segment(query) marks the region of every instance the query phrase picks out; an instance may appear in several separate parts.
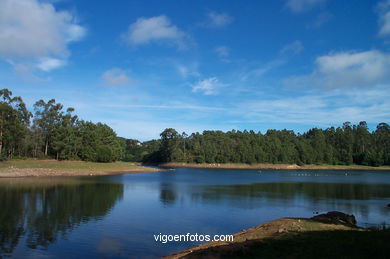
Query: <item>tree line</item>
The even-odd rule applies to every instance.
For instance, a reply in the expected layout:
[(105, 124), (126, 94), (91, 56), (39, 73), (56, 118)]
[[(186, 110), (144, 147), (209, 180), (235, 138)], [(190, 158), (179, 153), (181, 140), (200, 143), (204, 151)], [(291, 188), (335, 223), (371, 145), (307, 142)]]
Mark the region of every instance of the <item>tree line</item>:
[(29, 112), (21, 97), (13, 97), (11, 91), (3, 88), (0, 92), (0, 160), (25, 157), (41, 158), (70, 159), (101, 162), (109, 162), (119, 160), (122, 156), (123, 148), (123, 144), (114, 131), (107, 125), (100, 123), (94, 123), (79, 119), (77, 115), (73, 115), (75, 109), (71, 108), (64, 109), (63, 105), (52, 99), (46, 102), (42, 100), (37, 101), (34, 105), (34, 112)]
[(103, 123), (94, 123), (79, 119), (72, 108), (64, 109), (63, 105), (52, 99), (48, 101), (40, 100), (35, 103), (32, 112), (28, 110), (21, 97), (13, 97), (12, 92), (3, 88), (0, 92), (0, 160), (25, 157), (42, 158), (52, 158), (60, 160), (70, 159), (101, 162), (110, 162), (118, 160), (153, 163), (172, 162), (203, 163), (245, 163), (250, 164), (261, 163), (316, 164), (348, 165), (353, 164), (376, 166), (390, 165), (390, 126), (383, 122), (378, 124), (375, 130), (370, 132), (366, 122), (362, 120), (357, 126), (345, 121), (341, 127), (332, 127), (325, 129), (313, 128), (301, 134), (290, 130), (269, 130), (265, 133), (250, 131), (205, 131), (188, 135), (184, 132), (180, 134), (175, 129), (169, 128), (164, 130), (160, 135), (160, 139), (148, 141), (142, 143), (136, 140), (117, 137), (113, 129)]
[(379, 123), (374, 131), (370, 132), (366, 122), (362, 121), (357, 125), (353, 125), (349, 122), (345, 122), (341, 127), (332, 127), (325, 129), (313, 128), (302, 134), (297, 134), (291, 130), (269, 130), (265, 133), (244, 130), (240, 131), (233, 130), (228, 132), (216, 131), (205, 131), (188, 135), (184, 133), (180, 134), (174, 129), (170, 128), (165, 130), (160, 134), (161, 139), (148, 142), (132, 151), (134, 156), (139, 158), (143, 161), (152, 163), (167, 162), (210, 163), (245, 163), (249, 164), (262, 163), (282, 163), (303, 165), (310, 164), (349, 165), (353, 164), (375, 166), (390, 165), (390, 126), (386, 123)]

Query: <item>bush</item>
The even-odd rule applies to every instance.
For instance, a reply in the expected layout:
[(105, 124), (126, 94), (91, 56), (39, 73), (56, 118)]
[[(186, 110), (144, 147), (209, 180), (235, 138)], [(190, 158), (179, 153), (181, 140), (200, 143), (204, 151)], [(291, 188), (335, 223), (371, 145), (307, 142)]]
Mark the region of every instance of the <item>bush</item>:
[(96, 153), (96, 162), (102, 162), (106, 163), (115, 161), (112, 150), (109, 147), (105, 146), (100, 146), (102, 147), (98, 147)]

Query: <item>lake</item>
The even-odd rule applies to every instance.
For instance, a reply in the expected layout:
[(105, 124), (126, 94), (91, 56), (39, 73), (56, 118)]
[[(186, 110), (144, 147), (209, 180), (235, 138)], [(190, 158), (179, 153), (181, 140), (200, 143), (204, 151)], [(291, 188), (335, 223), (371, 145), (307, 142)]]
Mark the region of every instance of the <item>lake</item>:
[(230, 234), (282, 217), (311, 217), (316, 212), (321, 213), (335, 210), (355, 215), (359, 226), (383, 225), (390, 223), (390, 210), (387, 206), (390, 201), (390, 171), (293, 171), (192, 169), (181, 168), (170, 171), (141, 174), (133, 174), (97, 177), (5, 179), (0, 179), (0, 256), (24, 257), (71, 258), (100, 257), (121, 258), (156, 258), (183, 250), (198, 244), (194, 242), (169, 242), (165, 244), (155, 241), (154, 235), (163, 234)]

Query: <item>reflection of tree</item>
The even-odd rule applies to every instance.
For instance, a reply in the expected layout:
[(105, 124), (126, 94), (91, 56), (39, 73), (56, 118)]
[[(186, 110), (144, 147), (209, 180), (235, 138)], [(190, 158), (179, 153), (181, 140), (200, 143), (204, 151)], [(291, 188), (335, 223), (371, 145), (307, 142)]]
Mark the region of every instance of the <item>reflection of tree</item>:
[(289, 182), (272, 182), (270, 183), (260, 183), (237, 185), (212, 185), (198, 186), (192, 189), (190, 195), (192, 202), (199, 202), (207, 204), (221, 204), (226, 203), (234, 207), (251, 209), (254, 208), (264, 208), (281, 205), (285, 207), (291, 207), (300, 206), (304, 204), (314, 209), (335, 210), (342, 210), (350, 212), (354, 211), (358, 211), (363, 215), (368, 216), (370, 211), (374, 209), (383, 216), (390, 215), (390, 210), (376, 210), (371, 200), (382, 200), (390, 198), (390, 184), (371, 184), (349, 183)]
[(169, 183), (165, 183), (160, 185), (160, 201), (165, 205), (170, 205), (175, 203), (177, 197), (175, 188), (174, 184)]
[(299, 182), (301, 183), (259, 183), (244, 185), (218, 185), (202, 186), (196, 191), (193, 192), (193, 198), (200, 197), (203, 199), (215, 200), (239, 197), (246, 197), (283, 198), (294, 198), (297, 194), (304, 195), (308, 198), (315, 199), (327, 198), (332, 199), (359, 200), (367, 200), (375, 198), (385, 198), (390, 197), (390, 185), (386, 184), (357, 184), (333, 183)]
[(122, 198), (123, 192), (123, 185), (118, 183), (106, 182), (105, 183), (85, 182), (82, 181), (77, 183), (67, 184), (31, 185), (13, 186), (15, 185), (1, 185), (0, 191), (0, 257), (2, 253), (11, 253), (18, 243), (21, 236), (26, 236), (27, 244), (31, 249), (40, 246), (46, 247), (50, 244), (55, 242), (59, 236), (63, 236), (81, 223), (93, 220), (98, 220), (100, 217), (105, 216), (118, 200)]

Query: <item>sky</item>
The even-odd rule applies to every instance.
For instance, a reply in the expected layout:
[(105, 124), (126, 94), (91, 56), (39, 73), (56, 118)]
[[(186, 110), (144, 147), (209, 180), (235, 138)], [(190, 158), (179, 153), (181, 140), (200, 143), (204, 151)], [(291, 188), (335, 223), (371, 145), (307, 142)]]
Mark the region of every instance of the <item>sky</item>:
[(379, 122), (390, 122), (390, 0), (375, 1), (329, 0), (221, 1), (217, 0), (179, 1), (142, 1), (23, 0), (0, 0), (0, 88), (8, 88), (16, 96), (22, 96), (28, 107), (33, 111), (33, 104), (40, 99), (55, 99), (66, 107), (74, 107), (78, 116), (84, 120), (107, 123), (120, 136), (144, 141), (155, 138), (166, 128), (174, 128), (179, 132), (191, 133), (206, 130), (251, 130), (264, 132), (268, 129), (292, 129), (299, 133), (315, 127), (341, 126), (346, 120), (355, 124), (365, 120), (373, 131)]

